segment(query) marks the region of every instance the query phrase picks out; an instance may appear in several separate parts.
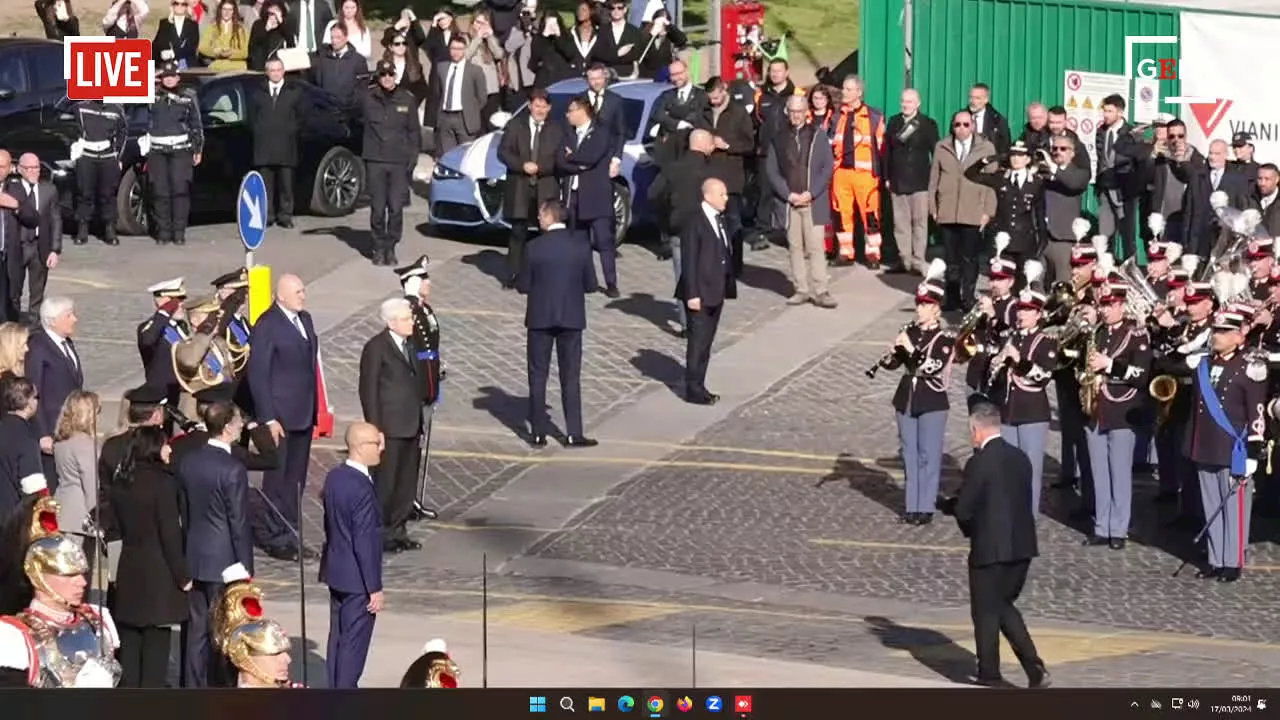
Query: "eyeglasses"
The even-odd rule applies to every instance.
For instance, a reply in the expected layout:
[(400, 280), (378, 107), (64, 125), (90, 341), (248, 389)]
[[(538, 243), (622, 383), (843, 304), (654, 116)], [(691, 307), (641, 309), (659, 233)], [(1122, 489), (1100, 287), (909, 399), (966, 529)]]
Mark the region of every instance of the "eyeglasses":
[(403, 47), (407, 44), (403, 41), (395, 41), (391, 43), (392, 48), (393, 47)]
[(971, 123), (967, 122), (957, 122), (953, 124), (953, 128), (970, 127)]
[(189, 4), (185, 2), (174, 2), (170, 4), (174, 7), (179, 7), (184, 8), (189, 7)]
[(1063, 152), (1073, 149), (1068, 146), (1054, 146), (1050, 148), (1052, 152)]
[(1168, 138), (1172, 140), (1178, 140), (1183, 139), (1187, 136), (1184, 134), (1173, 134), (1168, 134)]

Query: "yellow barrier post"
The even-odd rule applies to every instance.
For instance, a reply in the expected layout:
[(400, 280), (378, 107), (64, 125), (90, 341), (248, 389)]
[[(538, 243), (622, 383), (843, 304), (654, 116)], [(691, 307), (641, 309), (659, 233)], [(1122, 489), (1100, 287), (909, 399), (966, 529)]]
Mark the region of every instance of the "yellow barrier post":
[(273, 300), (272, 278), (270, 265), (255, 265), (247, 267), (249, 293), (248, 298), (248, 319), (251, 326), (255, 324), (257, 319), (269, 308)]

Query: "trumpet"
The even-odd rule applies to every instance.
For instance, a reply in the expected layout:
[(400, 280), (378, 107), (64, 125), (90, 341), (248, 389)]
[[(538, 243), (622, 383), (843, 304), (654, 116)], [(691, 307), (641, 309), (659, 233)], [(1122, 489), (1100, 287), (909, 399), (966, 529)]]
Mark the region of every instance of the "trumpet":
[(865, 376), (874, 380), (880, 368), (894, 369), (893, 361), (898, 347), (896, 343), (896, 336), (908, 331), (917, 322), (911, 321), (903, 325), (895, 337), (895, 343), (877, 360), (878, 361), (864, 372)]
[(972, 358), (979, 352), (979, 346), (975, 339), (975, 334), (981, 322), (984, 312), (980, 301), (970, 309), (962, 319), (956, 331), (955, 349), (957, 349), (956, 356), (957, 361), (963, 362)]

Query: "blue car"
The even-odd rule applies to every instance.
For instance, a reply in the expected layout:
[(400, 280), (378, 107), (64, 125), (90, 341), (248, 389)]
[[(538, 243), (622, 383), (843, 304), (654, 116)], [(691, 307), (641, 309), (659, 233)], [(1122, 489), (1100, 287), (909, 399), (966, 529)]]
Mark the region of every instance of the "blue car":
[[(510, 224), (503, 218), (502, 211), (506, 168), (496, 155), (503, 130), (498, 129), (446, 153), (438, 159), (429, 188), (429, 210), (431, 223), (442, 228), (509, 228)], [(645, 136), (654, 102), (671, 85), (647, 80), (615, 82), (608, 89), (621, 98), (626, 136), (621, 169), (614, 181), (614, 201), (617, 243), (622, 243), (628, 230), (634, 225), (655, 220), (646, 198), (648, 187), (658, 173), (645, 144), (651, 140)], [(571, 99), (588, 91), (585, 79), (575, 78), (553, 84), (548, 89), (552, 106), (551, 118), (564, 118)], [(495, 114), (495, 125), (504, 126), (508, 122), (520, 122), (527, 117), (527, 108), (523, 107), (512, 117)]]

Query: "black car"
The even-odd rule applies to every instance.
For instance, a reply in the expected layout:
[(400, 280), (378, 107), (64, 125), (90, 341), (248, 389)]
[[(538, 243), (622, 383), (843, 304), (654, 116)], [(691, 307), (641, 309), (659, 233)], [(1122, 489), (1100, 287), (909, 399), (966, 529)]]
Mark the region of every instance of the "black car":
[(63, 75), (63, 46), (59, 41), (30, 38), (0, 38), (0, 118), (5, 122), (38, 122), (41, 108), (51, 106), (66, 94), (66, 81)]
[[(241, 178), (252, 169), (252, 134), (249, 122), (249, 98), (264, 77), (259, 73), (241, 72), (218, 74), (194, 72), (183, 76), (184, 83), (197, 89), (206, 139), (201, 162), (194, 172), (192, 187), (193, 217), (225, 219), (234, 215)], [(364, 191), (364, 168), (360, 160), (362, 125), (328, 93), (311, 84), (294, 79), (304, 92), (300, 155), (295, 184), (299, 207), (321, 216), (340, 216), (353, 212)], [(73, 166), (69, 159), (71, 143), (79, 136), (72, 104), (64, 98), (42, 110), (35, 122), (5, 123), (0, 132), (0, 146), (15, 152), (35, 151), (49, 168), (63, 200), (64, 213), (70, 220), (75, 187)], [(144, 105), (125, 106), (129, 114), (129, 137), (123, 157), (124, 171), (117, 197), (119, 215), (118, 230), (122, 235), (144, 235), (148, 233), (146, 158), (139, 153), (137, 139), (147, 132), (148, 108)]]

